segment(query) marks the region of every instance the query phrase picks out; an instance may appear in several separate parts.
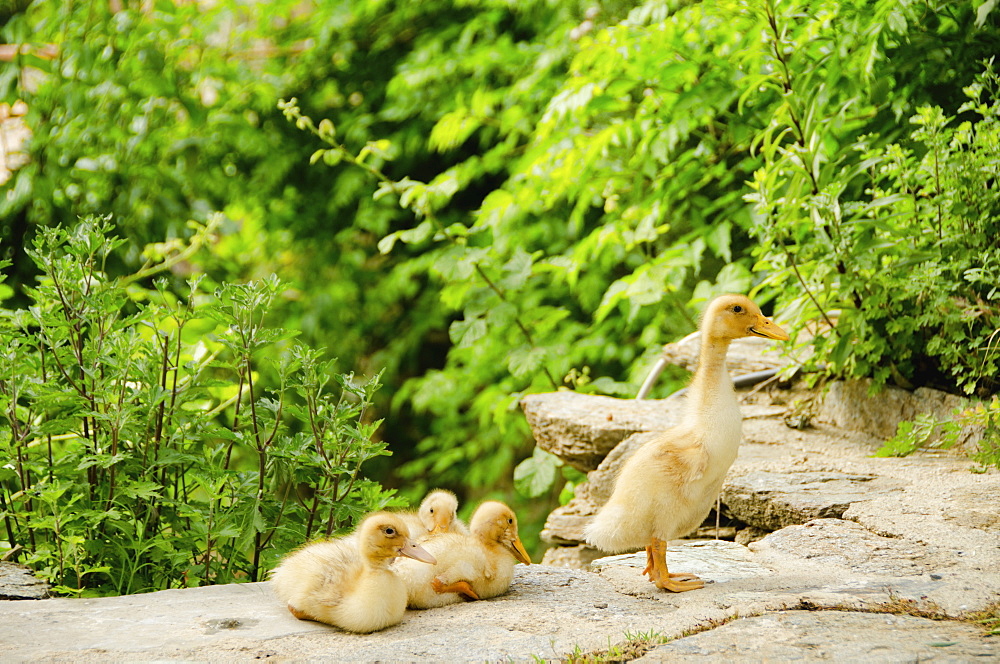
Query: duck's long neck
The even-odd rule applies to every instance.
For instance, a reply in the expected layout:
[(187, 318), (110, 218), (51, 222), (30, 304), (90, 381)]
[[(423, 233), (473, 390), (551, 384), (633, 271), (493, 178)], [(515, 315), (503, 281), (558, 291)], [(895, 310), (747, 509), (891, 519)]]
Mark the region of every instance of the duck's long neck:
[(712, 339), (703, 335), (697, 369), (688, 390), (686, 420), (690, 423), (699, 423), (712, 424), (720, 416), (735, 409), (738, 417), (738, 406), (732, 381), (726, 366), (726, 357), (730, 341), (722, 339)]

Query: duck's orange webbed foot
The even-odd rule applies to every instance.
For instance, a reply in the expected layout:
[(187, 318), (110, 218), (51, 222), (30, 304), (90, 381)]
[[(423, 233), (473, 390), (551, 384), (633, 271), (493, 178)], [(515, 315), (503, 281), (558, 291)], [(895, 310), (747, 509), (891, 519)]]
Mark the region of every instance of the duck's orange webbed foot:
[(478, 595), (466, 581), (459, 581), (448, 584), (444, 584), (439, 578), (435, 577), (431, 583), (433, 589), (438, 593), (457, 593), (469, 599), (476, 600), (480, 599)]
[(646, 548), (647, 556), (647, 565), (642, 575), (648, 575), (651, 582), (658, 587), (673, 592), (681, 592), (703, 588), (705, 584), (700, 578), (693, 574), (685, 573), (669, 573), (665, 558), (667, 546), (666, 542), (654, 537)]

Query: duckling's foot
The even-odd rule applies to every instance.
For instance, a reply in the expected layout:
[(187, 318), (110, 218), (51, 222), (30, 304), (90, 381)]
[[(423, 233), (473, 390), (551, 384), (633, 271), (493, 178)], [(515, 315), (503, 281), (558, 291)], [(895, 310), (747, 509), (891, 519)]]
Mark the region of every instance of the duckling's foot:
[[(682, 592), (704, 588), (705, 583), (695, 575), (689, 574), (670, 574), (665, 583), (656, 582), (656, 586), (672, 592)], [(677, 577), (686, 577), (684, 580)]]
[(650, 581), (659, 587), (663, 587), (662, 583), (668, 581), (671, 575), (668, 573), (665, 557), (666, 551), (666, 542), (657, 538), (652, 538), (651, 544), (646, 546), (647, 560), (647, 564), (642, 574), (648, 576)]
[(646, 546), (647, 558), (647, 565), (643, 572), (656, 587), (668, 590), (672, 592), (681, 592), (703, 588), (705, 583), (694, 574), (686, 573), (669, 573), (666, 558), (667, 543), (663, 540), (652, 537), (650, 545)]
[(291, 604), (289, 603), (287, 607), (290, 613), (296, 618), (300, 620), (315, 620), (311, 616), (304, 612), (299, 610)]
[(649, 575), (649, 580), (654, 583), (658, 583), (660, 576), (659, 571), (659, 567), (656, 563), (655, 552), (652, 544), (646, 547), (647, 559), (647, 564), (641, 575)]
[(431, 583), (433, 589), (438, 593), (457, 593), (469, 599), (476, 600), (480, 599), (478, 595), (466, 581), (459, 581), (448, 584), (444, 584), (439, 578), (435, 577)]

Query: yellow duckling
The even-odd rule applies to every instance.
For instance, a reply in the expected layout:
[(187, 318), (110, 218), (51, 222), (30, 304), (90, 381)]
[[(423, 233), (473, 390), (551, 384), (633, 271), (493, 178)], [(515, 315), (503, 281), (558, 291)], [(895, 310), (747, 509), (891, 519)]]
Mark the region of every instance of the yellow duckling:
[(741, 437), (742, 420), (732, 381), (726, 367), (726, 353), (732, 340), (750, 335), (786, 341), (789, 337), (783, 330), (762, 314), (758, 306), (745, 296), (726, 295), (715, 299), (705, 313), (701, 326), (702, 340), (698, 366), (689, 389), (687, 409), (679, 424), (642, 446), (621, 468), (611, 497), (585, 529), (586, 541), (604, 551), (619, 552), (646, 547), (647, 565), (643, 572), (657, 587), (677, 592), (702, 588), (705, 584), (694, 574), (675, 574), (668, 572), (665, 556), (668, 541), (688, 534), (701, 524), (714, 504), (726, 474), (736, 457)]
[(408, 607), (424, 609), (460, 602), (464, 597), (471, 599), (486, 599), (505, 593), (511, 585), (515, 562), (530, 564), (531, 560), (519, 538), (516, 515), (507, 505), (494, 501), (488, 501), (479, 506), (473, 514), (468, 535), (446, 533), (428, 540), (425, 545), (438, 561), (433, 567), (413, 564), (408, 560), (398, 560), (395, 565), (408, 590)]
[(442, 489), (437, 489), (426, 495), (416, 513), (401, 513), (416, 541), (423, 541), (432, 536), (445, 533), (468, 534), (468, 530), (464, 523), (457, 517), (458, 503), (455, 493)]
[(350, 537), (311, 543), (286, 557), (272, 573), (271, 582), (275, 592), (295, 617), (327, 623), (351, 632), (367, 633), (383, 629), (401, 622), (406, 608), (406, 587), (388, 564), (399, 555), (430, 564), (437, 562), (427, 551), (411, 542), (406, 524), (398, 515), (380, 511), (368, 516)]

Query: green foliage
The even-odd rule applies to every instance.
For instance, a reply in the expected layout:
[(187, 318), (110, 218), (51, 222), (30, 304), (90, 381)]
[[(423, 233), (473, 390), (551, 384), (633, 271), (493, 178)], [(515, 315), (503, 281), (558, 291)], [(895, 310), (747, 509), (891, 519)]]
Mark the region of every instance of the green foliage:
[(900, 422), (895, 436), (884, 443), (876, 453), (877, 457), (902, 457), (929, 446), (942, 449), (949, 449), (958, 443), (962, 435), (971, 428), (983, 431), (976, 450), (969, 455), (981, 466), (975, 472), (984, 472), (991, 466), (1000, 468), (1000, 397), (995, 396), (988, 402), (977, 402), (955, 410), (950, 417), (936, 417), (927, 413), (919, 415), (912, 421)]
[(559, 504), (566, 504), (573, 496), (576, 485), (586, 481), (587, 475), (570, 466), (557, 457), (536, 446), (531, 457), (526, 458), (515, 467), (513, 474), (514, 487), (520, 494), (529, 498), (537, 498), (546, 494), (562, 480), (562, 488), (559, 495)]
[(932, 415), (925, 413), (917, 416), (914, 420), (900, 422), (897, 426), (897, 433), (885, 442), (876, 452), (875, 457), (901, 457), (906, 456), (928, 445), (935, 433), (943, 433), (945, 437), (941, 441), (939, 447), (946, 448), (951, 446), (954, 442), (949, 434), (957, 435), (958, 429), (952, 420), (940, 421)]
[[(184, 224), (190, 215), (204, 222), (212, 210), (220, 209), (254, 189), (276, 194), (273, 176), (281, 164), (262, 160), (279, 152), (280, 135), (262, 130), (267, 120), (261, 112), (274, 104), (273, 65), (254, 48), (283, 48), (293, 37), (264, 21), (257, 21), (242, 3), (216, 3), (210, 7), (189, 3), (157, 2), (154, 12), (129, 2), (116, 12), (112, 3), (36, 3), (2, 28), (6, 43), (55, 41), (59, 54), (50, 60), (25, 56), (0, 79), (2, 94), (26, 97), (30, 111), (27, 122), (36, 129), (31, 143), (32, 163), (17, 172), (8, 196), (0, 203), (0, 215), (11, 221), (24, 214), (32, 224), (48, 225), (71, 215), (112, 213), (120, 219), (135, 251), (150, 239), (186, 234)], [(274, 15), (289, 11), (294, 2), (272, 2)], [(264, 205), (256, 195), (247, 203)], [(25, 232), (10, 221), (12, 232)]]
[[(413, 222), (380, 235), (378, 248), (391, 256), (407, 256), (407, 275), (420, 274), (440, 289), (439, 309), (449, 313), (450, 347), (444, 365), (409, 380), (396, 395), (395, 405), (430, 416), (428, 433), (400, 473), (416, 482), (427, 475), (488, 486), (502, 478), (490, 471), (509, 466), (509, 451), (522, 449), (523, 426), (513, 406), (520, 393), (556, 388), (562, 378), (590, 372), (597, 377), (573, 387), (630, 396), (667, 330), (679, 335), (693, 329), (698, 304), (721, 291), (755, 291), (760, 300), (778, 299), (801, 325), (838, 309), (841, 331), (819, 336), (819, 354), (833, 373), (884, 376), (893, 338), (859, 330), (885, 303), (875, 298), (854, 318), (846, 308), (869, 294), (856, 292), (886, 272), (886, 231), (875, 233), (860, 220), (875, 214), (879, 230), (895, 216), (896, 182), (862, 180), (874, 166), (873, 155), (898, 135), (897, 118), (915, 110), (909, 99), (887, 96), (886, 81), (897, 80), (915, 104), (926, 99), (937, 72), (914, 73), (908, 59), (916, 46), (935, 54), (988, 52), (989, 40), (976, 31), (956, 37), (955, 26), (969, 21), (970, 12), (881, 1), (870, 14), (865, 3), (647, 3), (619, 21), (598, 12), (574, 28), (578, 44), (558, 87), (531, 77), (531, 96), (519, 85), (501, 88), (530, 98), (515, 115), (510, 97), (495, 95), (489, 86), (444, 107), (428, 144), (447, 155), (476, 140), (480, 151), (425, 180), (399, 173), (393, 161), (404, 152), (393, 139), (372, 139), (356, 153), (345, 146), (339, 123), (313, 124), (294, 102), (283, 107), (289, 118), (327, 143), (312, 159), (339, 168), (364, 162), (377, 202), (394, 200), (414, 214)], [(484, 195), (472, 216), (458, 215), (455, 204), (487, 171), (505, 175), (504, 182)], [(531, 458), (518, 473), (518, 484), (531, 493), (541, 492), (542, 478), (556, 479), (551, 464)], [(924, 247), (895, 242), (888, 250), (911, 262)], [(524, 112), (544, 90), (545, 102), (534, 114)], [(989, 330), (991, 309), (987, 308), (976, 337)], [(977, 378), (992, 375), (990, 358), (978, 367)], [(749, 207), (744, 199), (748, 179), (755, 190)], [(939, 338), (955, 337), (955, 325), (942, 330)], [(889, 224), (888, 231), (905, 232), (905, 224)], [(934, 343), (919, 355), (933, 358)]]
[[(267, 314), (284, 286), (276, 279), (221, 286), (213, 295), (200, 290), (200, 279), (190, 279), (188, 296), (178, 300), (159, 278), (151, 291), (140, 284), (186, 255), (179, 250), (125, 278), (112, 278), (105, 266), (123, 242), (112, 238), (109, 219), (87, 218), (71, 229), (43, 230), (29, 252), (42, 274), (28, 309), (2, 310), (0, 337), (5, 350), (0, 361), (0, 533), (10, 548), (66, 594), (125, 593), (263, 577), (278, 557), (311, 536), (341, 532), (367, 511), (395, 503), (394, 496), (360, 474), (363, 463), (388, 451), (374, 436), (380, 423), (365, 415), (379, 384), (378, 376), (362, 382), (336, 372), (320, 353), (288, 340), (294, 335), (266, 324)], [(261, 389), (259, 364), (270, 357), (278, 389)], [(213, 231), (211, 226), (195, 229), (200, 243)]]
[(798, 318), (799, 325), (821, 319), (827, 326), (815, 339), (816, 353), (834, 374), (874, 378), (878, 385), (890, 379), (906, 388), (916, 384), (987, 394), (996, 390), (1000, 348), (995, 341), (1000, 331), (1000, 265), (996, 258), (1000, 196), (991, 184), (1000, 175), (997, 80), (991, 64), (965, 92), (970, 100), (956, 109), (968, 119), (960, 123), (935, 106), (920, 106), (909, 121), (917, 127), (905, 142), (891, 143), (892, 133), (878, 127), (885, 111), (905, 112), (898, 100), (886, 101), (877, 85), (885, 65), (873, 60), (874, 48), (929, 10), (908, 5), (889, 10), (884, 26), (864, 16), (837, 15), (836, 50), (827, 40), (810, 37), (835, 18), (832, 14), (803, 15), (790, 11), (787, 4), (763, 3), (771, 51), (755, 82), (781, 98), (773, 121), (755, 142), (766, 164), (755, 173), (749, 200), (755, 203), (756, 269), (769, 272), (764, 288), (781, 291), (782, 310)]
[(564, 657), (564, 661), (570, 664), (602, 664), (608, 662), (623, 662), (635, 660), (640, 658), (656, 646), (669, 642), (670, 639), (658, 631), (652, 629), (647, 632), (633, 632), (626, 630), (624, 634), (625, 641), (612, 645), (609, 640), (607, 649), (588, 652), (584, 652), (580, 646), (575, 646), (573, 650)]
[[(508, 493), (517, 462), (535, 457), (517, 399), (525, 393), (563, 388), (633, 397), (662, 343), (693, 331), (702, 302), (721, 291), (748, 291), (796, 329), (819, 320), (831, 330), (816, 337), (816, 369), (904, 384), (930, 384), (956, 391), (995, 391), (997, 324), (995, 224), (995, 146), (989, 74), (974, 82), (985, 58), (1000, 51), (995, 3), (801, 0), (651, 0), (644, 3), (465, 0), (246, 3), (222, 0), (211, 5), (131, 2), (120, 12), (105, 3), (35, 3), (2, 28), (6, 42), (57, 43), (57, 60), (25, 55), (0, 72), (0, 96), (28, 102), (32, 162), (16, 173), (1, 201), (13, 296), (24, 306), (33, 268), (16, 249), (42, 228), (83, 214), (113, 212), (126, 245), (110, 257), (109, 275), (139, 271), (144, 247), (165, 238), (163, 253), (198, 236), (188, 219), (207, 224), (215, 209), (224, 213), (211, 239), (174, 265), (165, 292), (185, 293), (184, 276), (205, 272), (204, 289), (279, 273), (289, 285), (270, 312), (311, 344), (333, 348), (345, 364), (386, 382), (371, 404), (394, 445), (393, 463), (367, 466), (412, 499), (434, 484), (452, 487), (467, 499)], [(517, 475), (529, 492), (577, 480), (530, 460)], [(280, 391), (280, 371), (263, 365), (254, 386)], [(265, 436), (246, 438), (246, 461), (255, 468)], [(969, 84), (983, 86), (973, 105), (960, 110)], [(542, 501), (524, 499), (515, 507), (543, 511)], [(656, 387), (659, 396), (677, 387), (676, 379)]]

